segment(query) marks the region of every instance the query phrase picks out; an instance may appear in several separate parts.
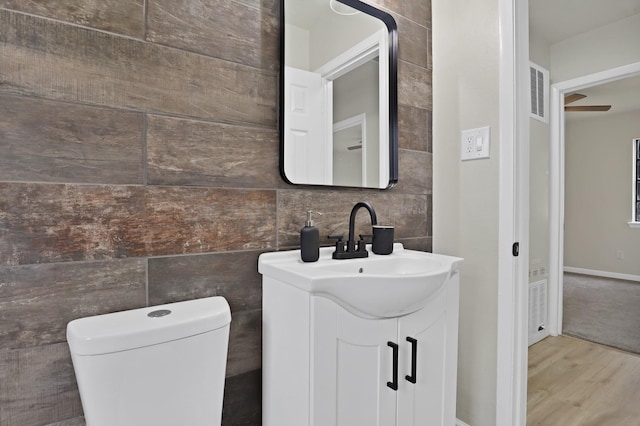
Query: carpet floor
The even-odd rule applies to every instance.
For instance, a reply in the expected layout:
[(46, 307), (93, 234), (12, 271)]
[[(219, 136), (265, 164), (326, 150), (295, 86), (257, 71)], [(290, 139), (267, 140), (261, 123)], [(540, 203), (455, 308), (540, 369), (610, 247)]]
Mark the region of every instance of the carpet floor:
[(564, 273), (563, 322), (563, 334), (587, 340), (635, 353), (640, 355), (640, 283), (636, 282), (570, 273)]

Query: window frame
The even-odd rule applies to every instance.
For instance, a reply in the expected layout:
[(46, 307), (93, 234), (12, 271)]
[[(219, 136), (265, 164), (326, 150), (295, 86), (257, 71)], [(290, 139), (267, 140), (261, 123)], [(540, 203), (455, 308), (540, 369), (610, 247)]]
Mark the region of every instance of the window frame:
[(632, 210), (631, 221), (627, 224), (633, 228), (640, 228), (640, 138), (634, 138), (632, 141), (632, 174), (633, 178), (632, 183)]

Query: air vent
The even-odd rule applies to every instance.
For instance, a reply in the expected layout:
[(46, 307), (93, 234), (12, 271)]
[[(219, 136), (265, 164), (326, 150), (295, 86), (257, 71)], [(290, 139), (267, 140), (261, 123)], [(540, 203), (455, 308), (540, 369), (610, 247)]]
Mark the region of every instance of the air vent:
[(533, 63), (530, 63), (530, 102), (531, 108), (530, 113), (530, 117), (548, 123), (548, 113), (549, 105), (548, 101), (549, 87), (549, 71)]
[(530, 346), (548, 335), (548, 331), (546, 330), (547, 316), (547, 289), (548, 285), (547, 280), (542, 280), (529, 284), (529, 312), (528, 335), (528, 345)]

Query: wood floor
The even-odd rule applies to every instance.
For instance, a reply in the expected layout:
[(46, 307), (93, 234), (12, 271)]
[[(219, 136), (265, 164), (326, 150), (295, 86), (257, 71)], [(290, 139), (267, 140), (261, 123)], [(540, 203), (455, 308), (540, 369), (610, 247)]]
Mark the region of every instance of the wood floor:
[(550, 426), (640, 426), (640, 356), (570, 337), (561, 336), (547, 338), (529, 347), (528, 392), (528, 403), (527, 426), (539, 425)]

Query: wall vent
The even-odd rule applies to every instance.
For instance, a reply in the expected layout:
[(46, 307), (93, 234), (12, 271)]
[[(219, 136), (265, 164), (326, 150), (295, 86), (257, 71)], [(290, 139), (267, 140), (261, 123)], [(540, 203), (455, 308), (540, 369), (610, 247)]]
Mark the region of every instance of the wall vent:
[(549, 93), (549, 71), (535, 64), (530, 62), (530, 117), (548, 123), (549, 105), (548, 99)]
[(549, 335), (547, 328), (547, 292), (548, 282), (547, 279), (535, 282), (529, 284), (529, 312), (528, 335), (528, 345), (530, 346), (545, 337)]

